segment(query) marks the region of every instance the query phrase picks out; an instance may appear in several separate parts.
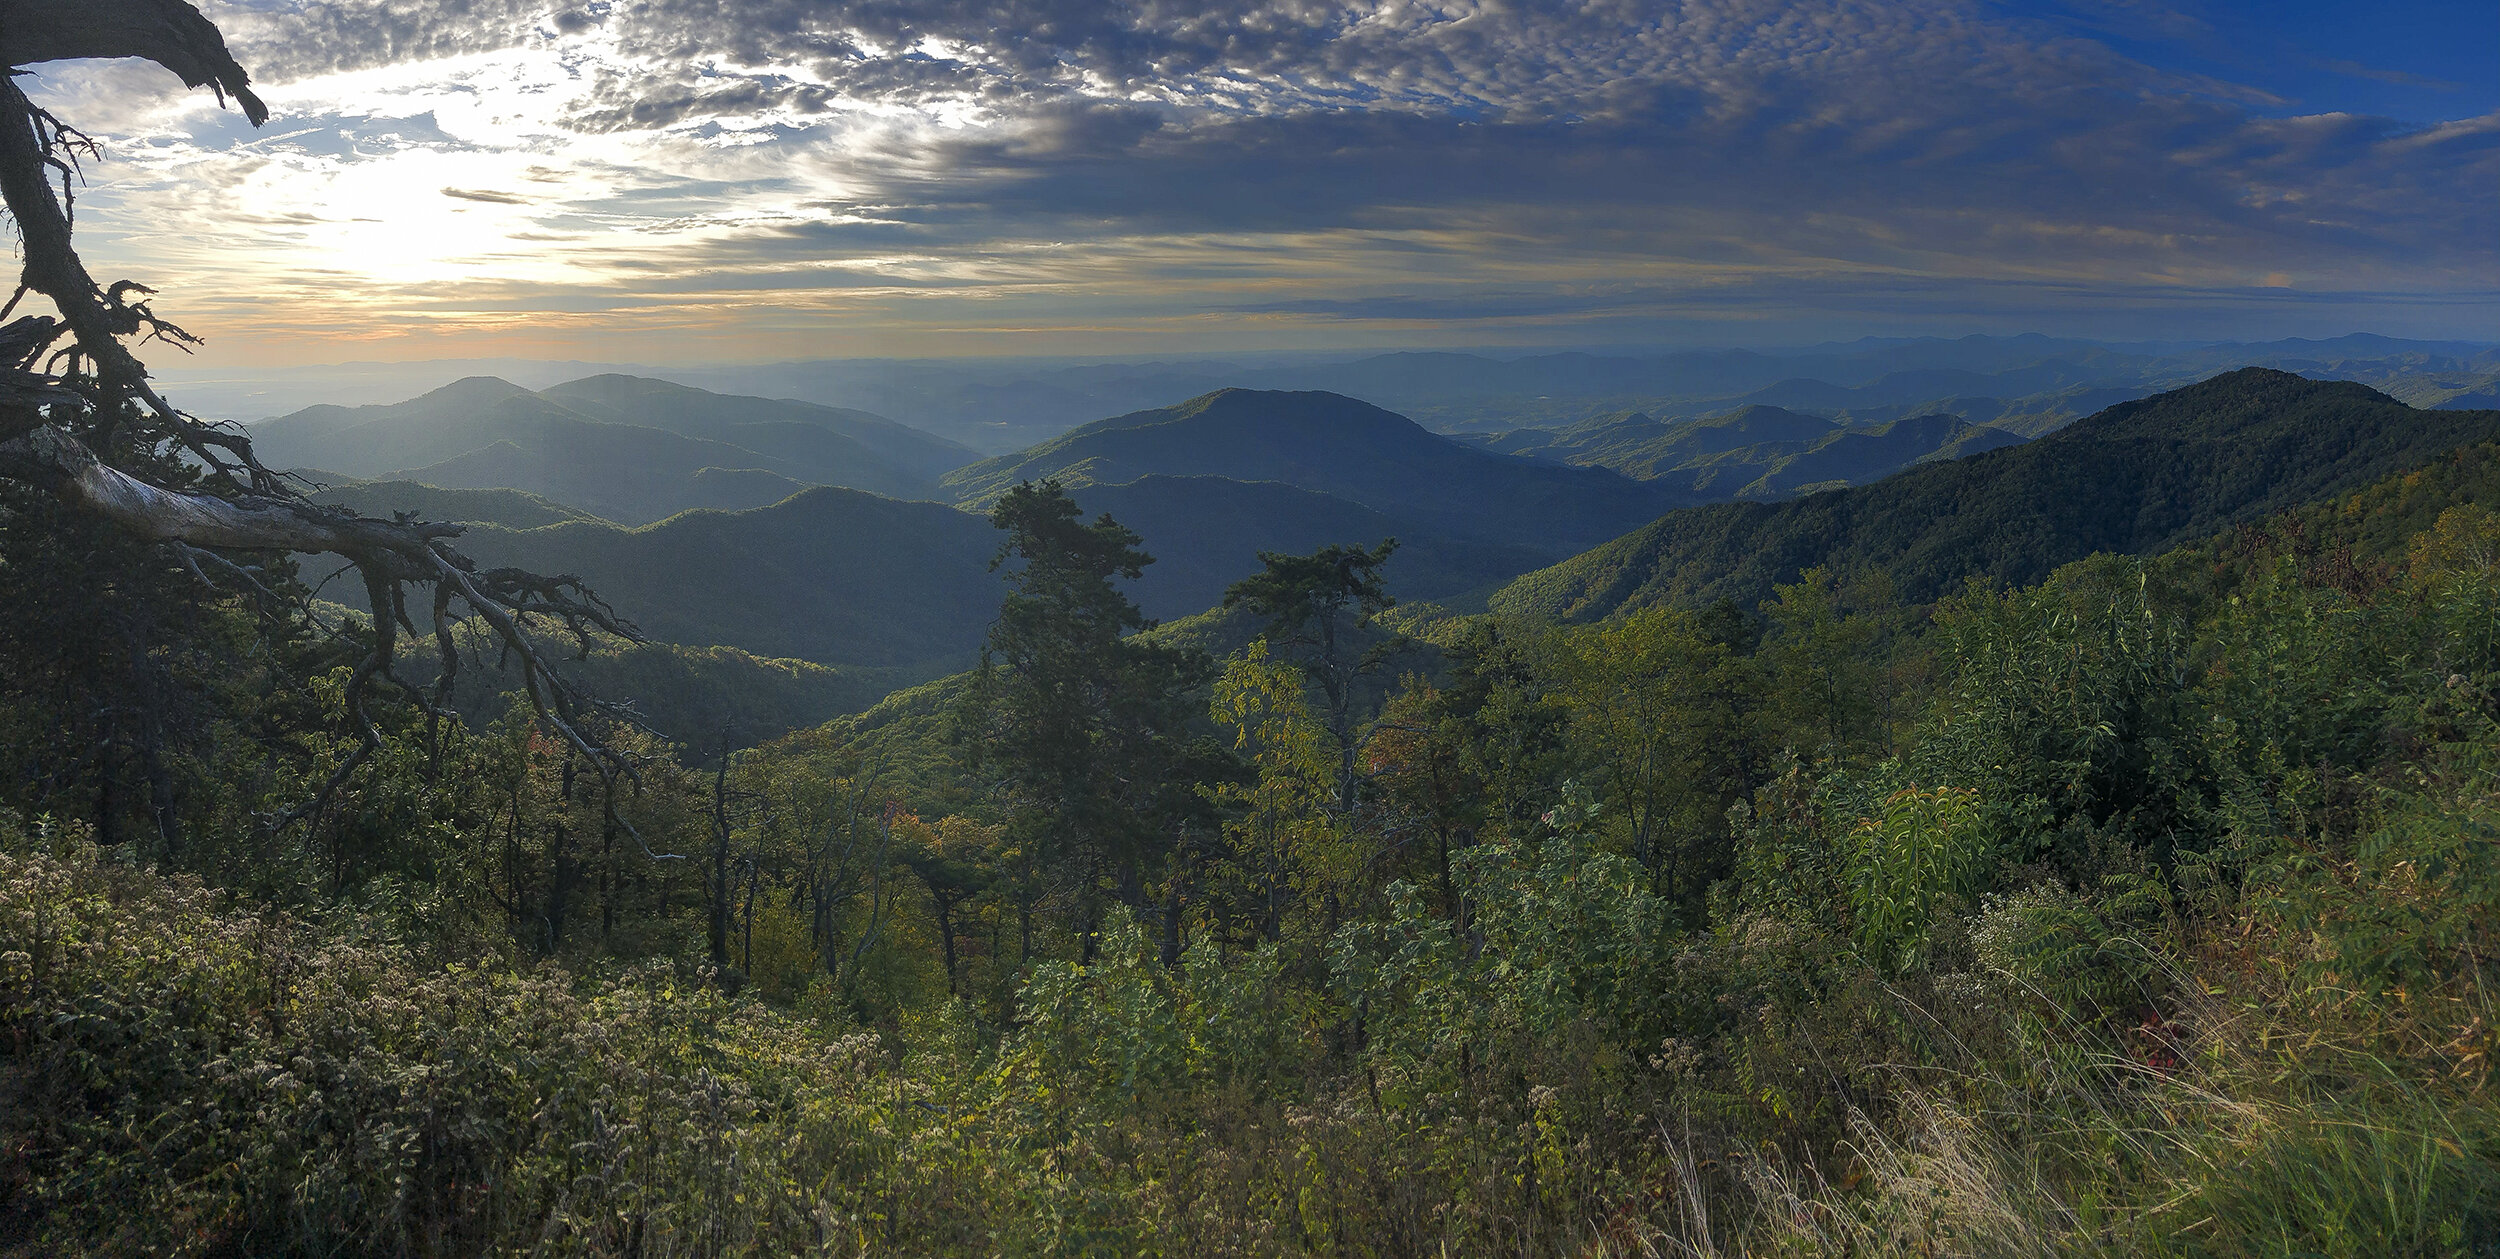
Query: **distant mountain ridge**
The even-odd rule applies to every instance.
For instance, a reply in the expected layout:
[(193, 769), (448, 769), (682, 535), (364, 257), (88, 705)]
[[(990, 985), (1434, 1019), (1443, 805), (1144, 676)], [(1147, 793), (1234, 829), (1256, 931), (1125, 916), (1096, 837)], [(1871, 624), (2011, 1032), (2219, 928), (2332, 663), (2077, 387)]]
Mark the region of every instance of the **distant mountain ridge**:
[[(729, 647), (905, 681), (960, 669), (978, 649), (1002, 590), (988, 566), (999, 539), (979, 512), (1015, 482), (1062, 477), (1086, 513), (1107, 512), (1138, 530), (1157, 562), (1134, 592), (1150, 616), (1171, 619), (1202, 611), (1257, 566), (1257, 552), (1400, 538), (1387, 577), (1400, 598), (1570, 619), (1600, 617), (1627, 606), (1731, 596), (1748, 603), (1808, 565), (1884, 568), (1909, 598), (1930, 599), (1972, 574), (2022, 582), (2094, 550), (2157, 550), (2282, 506), (2333, 493), (2462, 443), (2500, 437), (2500, 412), (2419, 411), (2361, 386), (2250, 368), (2105, 411), (2032, 443), (1939, 414), (1870, 427), (1760, 405), (1692, 422), (1625, 416), (1579, 429), (1584, 454), (1671, 461), (1675, 481), (1642, 483), (1615, 472), (1466, 446), (1367, 403), (1323, 393), (1225, 390), (1170, 407), (1102, 419), (1021, 453), (966, 465), (942, 479), (946, 501), (904, 501), (847, 488), (800, 488), (768, 470), (697, 466), (672, 491), (718, 481), (722, 499), (770, 498), (761, 509), (687, 511), (638, 527), (578, 515), (585, 504), (499, 491), (379, 483), (338, 487), (330, 497), (363, 511), (412, 510), (482, 522), (468, 540), (482, 562), (580, 574), (661, 641)], [(711, 439), (586, 417), (541, 395), (465, 381), (467, 415), (439, 422), (568, 440), (594, 431), (613, 455), (711, 445)], [(1706, 495), (1792, 493), (1924, 458), (1872, 484), (1781, 499), (1692, 505)], [(685, 403), (683, 396), (610, 380), (584, 389), (652, 408)], [(526, 466), (531, 449), (519, 443), (471, 455), (506, 472)], [(716, 429), (772, 422), (735, 414), (704, 419)], [(630, 497), (639, 488), (622, 472), (600, 491)], [(604, 401), (610, 416), (654, 418)]]
[[(1224, 387), (1330, 391), (1362, 399), (1446, 433), (1565, 428), (1601, 416), (1637, 411), (1672, 420), (1722, 413), (1792, 381), (1818, 381), (1843, 391), (1796, 408), (1864, 424), (1939, 412), (2033, 436), (2112, 405), (2244, 366), (2265, 366), (2318, 378), (2358, 380), (2415, 405), (2472, 409), (2500, 367), (2500, 347), (2485, 343), (2397, 339), (2368, 334), (2259, 342), (2098, 342), (2028, 333), (2008, 336), (1870, 338), (1793, 348), (1570, 352), (1399, 351), (1356, 357), (1250, 355), (1237, 360), (835, 359), (709, 367), (445, 359), (437, 364), (366, 363), (283, 369), (244, 380), (169, 364), (161, 377), (170, 397), (200, 414), (250, 421), (315, 399), (414, 394), (457, 376), (502, 375), (533, 384), (621, 371), (730, 394), (802, 399), (877, 413), (992, 455), (1021, 449), (1103, 416), (1138, 411)], [(2043, 376), (2077, 381), (2038, 393)], [(1970, 375), (1920, 379), (1929, 370)]]
[(1671, 484), (1704, 498), (1776, 498), (1818, 486), (1866, 483), (1922, 461), (1956, 457), (2021, 442), (2016, 434), (1939, 413), (1862, 426), (1757, 403), (1721, 415), (1685, 420), (1660, 420), (1638, 412), (1594, 420), (1557, 432), (1533, 430), (1502, 435), (1481, 443), (1490, 450), (1578, 465), (1610, 468), (1637, 479)]
[(931, 481), (976, 457), (970, 448), (869, 412), (791, 400), (716, 393), (666, 381), (611, 373), (570, 381), (538, 392), (593, 419), (659, 428), (686, 436), (725, 442), (775, 456), (803, 460), (847, 456), (848, 446), (825, 446), (819, 434), (833, 433), (893, 466)]
[(733, 646), (760, 656), (800, 659), (826, 665), (913, 670), (960, 666), (995, 613), (1002, 588), (985, 567), (997, 544), (989, 522), (940, 503), (891, 499), (856, 490), (817, 486), (766, 508), (738, 512), (690, 511), (638, 528), (583, 521), (527, 530), (474, 527), (462, 541), (479, 563), (579, 575), (653, 638), (682, 644)]
[(2270, 369), (2248, 368), (2107, 410), (2030, 443), (1912, 468), (1872, 484), (1775, 503), (1725, 503), (1673, 511), (1637, 531), (1507, 585), (1490, 600), (1496, 611), (1569, 620), (1596, 619), (1629, 607), (1730, 597), (1747, 606), (1809, 566), (1888, 571), (1904, 599), (1931, 600), (1974, 576), (2015, 584), (2036, 581), (2059, 565), (2101, 551), (2148, 554), (2284, 508), (2351, 489), (2465, 444), (2500, 436), (2500, 411), (2417, 410), (2357, 383), (2316, 381)]
[[(759, 510), (686, 512), (636, 529), (586, 519), (537, 528), (473, 527), (463, 545), (481, 563), (579, 575), (656, 640), (695, 646), (722, 645), (761, 656), (798, 659), (904, 684), (969, 666), (994, 618), (1006, 586), (989, 568), (1001, 538), (983, 515), (934, 502), (894, 500), (850, 490), (819, 486)], [(1226, 586), (1257, 571), (1262, 550), (1306, 553), (1332, 543), (1402, 540), (1384, 572), (1392, 590), (1404, 599), (1442, 598), (1490, 588), (1545, 561), (1541, 552), (1422, 531), (1357, 504), (1274, 482), (1147, 476), (1126, 483), (1078, 486), (1071, 493), (1086, 513), (1107, 513), (1138, 531), (1156, 561), (1129, 590), (1151, 617), (1181, 618), (1219, 604)]]
[(352, 408), (319, 405), (253, 426), (252, 433), (264, 462), (330, 468), (356, 477), (401, 479), (446, 488), (512, 488), (534, 492), (622, 523), (645, 523), (691, 508), (739, 509), (767, 505), (817, 483), (860, 489), (899, 498), (927, 498), (941, 473), (975, 457), (962, 446), (867, 413), (786, 401), (716, 394), (660, 381), (604, 374), (533, 392), (493, 377), (466, 378), (402, 403)]
[[(1132, 591), (1151, 617), (1187, 617), (1219, 603), (1228, 585), (1259, 570), (1260, 551), (1308, 552), (1333, 543), (1400, 540), (1385, 576), (1404, 599), (1480, 598), (1505, 581), (1651, 517), (1671, 498), (1603, 470), (1550, 467), (1465, 449), (1380, 409), (1330, 395), (1215, 397), (1159, 412), (1138, 442), (1138, 417), (1116, 417), (1035, 456), (1049, 466), (1000, 465), (959, 505), (796, 483), (768, 469), (721, 467), (745, 450), (695, 433), (744, 436), (744, 426), (778, 423), (669, 385), (606, 376), (534, 393), (475, 379), (394, 408), (298, 417), (304, 440), (278, 451), (348, 464), (353, 442), (372, 436), (388, 460), (498, 434), (495, 441), (440, 462), (323, 490), (322, 499), (379, 516), (403, 510), (473, 523), (466, 545), (481, 562), (580, 575), (660, 642), (730, 647), (891, 680), (935, 676), (967, 664), (995, 615), (1002, 588), (989, 566), (999, 542), (982, 511), (998, 489), (1028, 476), (1064, 475), (1085, 512), (1108, 512), (1140, 532), (1156, 561)], [(1479, 519), (1548, 508), (1586, 533), (1532, 544), (1509, 541)], [(1366, 493), (1391, 511), (1295, 481)], [(1221, 468), (1232, 475), (1172, 474), (1170, 468)], [(1068, 451), (1104, 434), (1109, 447)], [(1589, 525), (1591, 503), (1615, 513)]]
[(1566, 467), (1509, 458), (1454, 442), (1386, 409), (1331, 393), (1225, 389), (1173, 406), (1102, 419), (1018, 453), (971, 464), (946, 475), (942, 485), (960, 504), (982, 506), (1018, 482), (1055, 478), (1071, 485), (1117, 484), (1148, 476), (1217, 476), (1242, 481), (1274, 481), (1339, 498), (1444, 534), (1565, 554), (1604, 540), (1695, 497), (1661, 485), (1644, 485), (1604, 469)]

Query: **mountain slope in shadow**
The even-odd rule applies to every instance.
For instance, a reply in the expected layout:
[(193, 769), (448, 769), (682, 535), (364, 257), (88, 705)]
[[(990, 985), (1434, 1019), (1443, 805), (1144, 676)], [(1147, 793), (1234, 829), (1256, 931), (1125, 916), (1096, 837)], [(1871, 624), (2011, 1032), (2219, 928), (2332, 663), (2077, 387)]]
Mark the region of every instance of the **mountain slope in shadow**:
[(1568, 620), (1596, 619), (1630, 607), (1732, 598), (1748, 606), (1808, 567), (1888, 571), (1904, 599), (1931, 600), (1974, 576), (2011, 584), (2035, 582), (2059, 565), (2097, 552), (2144, 553), (2163, 550), (2296, 504), (2351, 489), (2460, 445), (2500, 435), (2500, 411), (2417, 410), (2357, 383), (2315, 381), (2269, 369), (2247, 368), (2098, 413), (2030, 443), (1915, 467), (1876, 483), (1773, 503), (1723, 503), (1669, 512), (1650, 525), (1557, 565), (1521, 577), (1492, 597), (1496, 611)]
[(1693, 497), (1666, 486), (1640, 483), (1604, 469), (1566, 467), (1498, 455), (1445, 438), (1382, 408), (1330, 393), (1226, 389), (1173, 406), (1100, 420), (1018, 453), (983, 461), (949, 473), (942, 486), (960, 504), (984, 506), (1017, 482), (1055, 478), (1069, 485), (1114, 484), (1153, 475), (1277, 482), (1352, 502), (1438, 534), (1565, 554), (1611, 537)]

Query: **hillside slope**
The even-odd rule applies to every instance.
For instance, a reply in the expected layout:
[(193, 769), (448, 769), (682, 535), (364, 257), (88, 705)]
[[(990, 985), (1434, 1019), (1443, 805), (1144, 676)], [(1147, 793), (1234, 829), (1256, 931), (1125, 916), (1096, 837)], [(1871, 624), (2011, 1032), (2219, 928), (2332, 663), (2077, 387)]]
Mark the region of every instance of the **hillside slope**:
[(1753, 405), (1720, 415), (1684, 420), (1665, 420), (1638, 413), (1606, 417), (1553, 433), (1517, 432), (1482, 444), (1501, 452), (1582, 466), (1607, 467), (1636, 479), (1661, 482), (1703, 499), (1786, 497), (1806, 487), (1835, 481), (1862, 485), (1922, 461), (1953, 458), (2021, 442), (2020, 435), (1937, 413), (1859, 426), (1769, 405)]
[[(694, 508), (741, 509), (776, 502), (805, 487), (804, 483), (743, 448), (638, 426), (603, 424), (567, 415), (533, 416), (513, 421), (493, 443), (434, 464), (393, 469), (384, 478), (458, 489), (517, 488), (580, 508), (607, 519), (638, 525)], [(723, 501), (720, 482), (704, 475), (718, 470), (760, 474), (767, 484)]]
[(1273, 481), (1347, 500), (1439, 534), (1566, 553), (1612, 537), (1692, 498), (1662, 486), (1641, 484), (1602, 469), (1564, 467), (1491, 454), (1431, 433), (1409, 419), (1363, 402), (1328, 393), (1227, 389), (1174, 406), (1097, 421), (1025, 451), (971, 465), (947, 475), (943, 486), (960, 503), (983, 506), (1020, 481), (1055, 477), (1072, 486), (1115, 484), (1151, 475), (1224, 477), (1242, 481)]
[[(591, 520), (527, 529), (477, 527), (463, 541), (480, 563), (579, 575), (654, 640), (696, 646), (729, 646), (763, 657), (791, 658), (839, 668), (886, 670), (902, 681), (935, 676), (968, 665), (995, 617), (1005, 586), (989, 569), (1001, 538), (983, 515), (931, 502), (907, 502), (820, 486), (765, 508), (743, 511), (691, 511), (637, 529)], [(1152, 618), (1183, 618), (1219, 603), (1226, 586), (1259, 570), (1259, 551), (1307, 552), (1333, 542), (1372, 544), (1395, 535), (1402, 545), (1384, 571), (1393, 592), (1404, 598), (1444, 598), (1495, 585), (1540, 563), (1538, 552), (1417, 531), (1366, 507), (1284, 485), (1211, 478), (1148, 477), (1124, 484), (1080, 487), (1071, 492), (1087, 514), (1108, 513), (1138, 531), (1156, 561), (1129, 591)]]
[(2313, 381), (2270, 369), (2250, 368), (2107, 410), (2025, 445), (1913, 468), (1883, 481), (1785, 502), (1719, 504), (1672, 512), (1631, 534), (1509, 584), (1491, 602), (1497, 611), (1575, 620), (1595, 619), (1629, 607), (1730, 597), (1748, 605), (1807, 567), (1878, 568), (1891, 572), (1904, 599), (1931, 600), (1973, 575), (2010, 583), (2036, 582), (2060, 564), (2098, 552), (2141, 553), (2161, 550), (2284, 508), (2351, 489), (2460, 445), (2500, 435), (2500, 411), (2418, 411), (2357, 383)]
[(716, 393), (670, 382), (618, 374), (605, 374), (562, 383), (539, 394), (596, 419), (665, 429), (685, 436), (724, 441), (764, 453), (796, 458), (811, 457), (784, 444), (807, 441), (810, 433), (830, 433), (883, 461), (930, 481), (979, 458), (971, 448), (866, 411), (788, 400)]
[(652, 638), (681, 644), (733, 646), (760, 656), (794, 658), (824, 664), (914, 669), (961, 667), (994, 615), (1002, 587), (984, 568), (997, 543), (987, 521), (938, 503), (898, 501), (852, 490), (820, 486), (760, 511), (690, 511), (638, 529), (577, 522), (533, 530), (473, 529), (464, 548), (481, 563), (579, 575)]
[(1499, 583), (1540, 566), (1539, 550), (1423, 532), (1359, 504), (1274, 482), (1240, 482), (1222, 478), (1149, 476), (1128, 483), (1079, 487), (1071, 494), (1087, 512), (1106, 512), (1138, 532), (1157, 559), (1134, 592), (1147, 614), (1166, 620), (1192, 615), (1218, 605), (1227, 586), (1259, 570), (1261, 551), (1306, 554), (1335, 543), (1371, 545), (1395, 536), (1401, 544), (1381, 570), (1388, 589), (1400, 599), (1444, 599)]

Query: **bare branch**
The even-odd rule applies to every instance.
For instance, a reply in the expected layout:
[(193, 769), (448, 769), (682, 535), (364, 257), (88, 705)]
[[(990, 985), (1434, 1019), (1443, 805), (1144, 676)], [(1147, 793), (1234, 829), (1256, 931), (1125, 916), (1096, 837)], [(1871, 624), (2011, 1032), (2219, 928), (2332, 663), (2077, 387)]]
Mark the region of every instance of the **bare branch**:
[(143, 57), (166, 67), (191, 87), (210, 86), (222, 102), (230, 95), (255, 126), (267, 120), (268, 110), (249, 88), (248, 74), (230, 55), (217, 28), (193, 6), (178, 0), (120, 0), (101, 4), (90, 0), (10, 0), (0, 31), (0, 64), (12, 67), (54, 60)]
[(105, 464), (87, 445), (58, 426), (46, 424), (0, 444), (0, 475), (35, 484), (144, 538), (218, 548), (338, 553), (349, 558), (394, 553), (422, 566), (432, 540), (456, 536), (465, 530), (457, 524), (404, 524), (363, 519), (329, 511), (304, 500), (269, 496), (245, 496), (229, 499), (162, 488)]
[[(545, 627), (569, 636), (584, 657), (597, 631), (640, 642), (637, 630), (576, 578), (497, 568), (483, 573), (449, 544), (464, 531), (457, 524), (363, 518), (305, 500), (290, 478), (262, 466), (241, 429), (205, 423), (174, 408), (155, 391), (124, 337), (188, 348), (199, 340), (152, 312), (147, 286), (126, 279), (101, 289), (72, 246), (71, 200), (80, 158), (94, 154), (92, 142), (32, 103), (7, 74), (0, 74), (0, 197), (20, 230), (25, 260), (20, 286), (0, 313), (4, 319), (30, 291), (51, 301), (59, 317), (29, 315), (0, 326), (0, 477), (31, 485), (144, 539), (160, 542), (206, 583), (208, 566), (242, 580), (265, 604), (277, 596), (250, 571), (216, 551), (324, 553), (342, 556), (362, 574), (373, 613), (373, 638), (346, 691), (345, 707), (359, 742), (310, 801), (284, 816), (287, 822), (317, 815), (383, 740), (367, 704), (376, 678), (402, 691), (431, 718), (438, 718), (459, 665), (454, 603), (481, 619), (520, 668), (522, 684), (541, 720), (610, 780), (633, 773), (633, 758), (598, 741), (584, 727), (588, 715), (623, 711), (589, 699), (558, 674), (530, 631)], [(182, 0), (5, 0), (0, 3), (0, 66), (81, 57), (145, 57), (237, 101), (256, 126), (268, 116), (212, 23)], [(432, 584), (432, 641), (441, 666), (432, 698), (401, 680), (393, 669), (402, 631), (414, 639), (406, 587)]]

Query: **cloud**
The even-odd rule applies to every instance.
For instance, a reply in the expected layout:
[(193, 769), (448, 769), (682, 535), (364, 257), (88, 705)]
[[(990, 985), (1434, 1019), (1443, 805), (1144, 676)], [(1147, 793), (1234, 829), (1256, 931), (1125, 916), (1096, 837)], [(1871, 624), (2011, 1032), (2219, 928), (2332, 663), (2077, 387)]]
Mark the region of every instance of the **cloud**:
[[(1146, 0), (1117, 6), (1077, 0), (601, 0), (565, 7), (511, 0), (230, 0), (209, 7), (281, 116), (260, 134), (154, 73), (109, 64), (46, 68), (43, 91), (63, 114), (111, 141), (82, 210), (91, 251), (180, 294), (218, 294), (194, 323), (261, 354), (298, 346), (324, 310), (440, 337), (512, 337), (539, 302), (530, 335), (637, 340), (667, 352), (829, 353), (823, 339), (869, 325), (946, 337), (1418, 338), (1438, 324), (1473, 335), (1559, 336), (1591, 321), (1669, 326), (1693, 311), (1829, 311), (1843, 321), (1900, 302), (2057, 310), (2303, 299), (2346, 319), (2350, 303), (2489, 291), (2500, 274), (2500, 115), (2417, 129), (2348, 114), (2284, 115), (2265, 94), (2154, 71), (2093, 38), (1973, 0), (1790, 4), (1761, 0)], [(2158, 34), (2128, 2), (2100, 4), (2092, 20)]]
[(2326, 59), (2318, 63), (2320, 67), (2340, 75), (2402, 86), (2421, 87), (2444, 92), (2462, 92), (2465, 85), (2453, 81), (2404, 71), (2380, 68), (2345, 59)]

